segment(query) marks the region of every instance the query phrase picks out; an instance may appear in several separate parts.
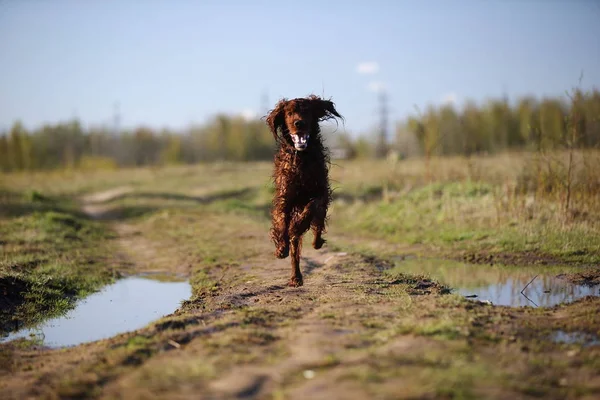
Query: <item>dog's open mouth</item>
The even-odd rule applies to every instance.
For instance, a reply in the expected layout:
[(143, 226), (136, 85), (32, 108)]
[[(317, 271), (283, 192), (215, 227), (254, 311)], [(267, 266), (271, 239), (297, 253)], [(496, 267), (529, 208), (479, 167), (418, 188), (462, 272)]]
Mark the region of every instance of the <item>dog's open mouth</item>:
[(308, 134), (291, 134), (292, 139), (296, 150), (302, 151), (306, 149), (308, 144), (309, 136)]

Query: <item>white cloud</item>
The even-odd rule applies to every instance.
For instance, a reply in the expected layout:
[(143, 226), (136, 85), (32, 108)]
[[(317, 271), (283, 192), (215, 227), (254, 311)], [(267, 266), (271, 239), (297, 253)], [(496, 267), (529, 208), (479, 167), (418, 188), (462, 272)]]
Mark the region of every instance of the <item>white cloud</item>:
[(362, 62), (357, 65), (356, 69), (358, 73), (363, 74), (374, 74), (378, 72), (379, 70), (379, 65), (377, 62), (373, 61), (368, 61), (370, 62)]
[(254, 110), (250, 109), (245, 109), (240, 112), (240, 116), (244, 119), (246, 120), (250, 120), (254, 119), (257, 115), (257, 114)]
[(385, 85), (383, 82), (379, 81), (372, 81), (367, 85), (367, 89), (370, 91), (378, 93), (385, 89)]
[(458, 95), (455, 93), (448, 93), (444, 95), (441, 100), (443, 104), (452, 105), (456, 105), (458, 101)]

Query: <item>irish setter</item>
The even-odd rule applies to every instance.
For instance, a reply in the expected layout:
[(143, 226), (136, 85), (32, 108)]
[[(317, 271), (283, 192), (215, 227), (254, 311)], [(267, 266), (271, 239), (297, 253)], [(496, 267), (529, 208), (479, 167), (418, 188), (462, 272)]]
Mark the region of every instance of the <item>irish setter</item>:
[(300, 267), (300, 255), (303, 235), (310, 227), (314, 236), (313, 245), (314, 249), (320, 249), (325, 242), (322, 236), (325, 231), (327, 213), (331, 200), (331, 189), (329, 183), (329, 153), (322, 141), (319, 122), (336, 117), (344, 119), (336, 110), (333, 102), (314, 95), (305, 98), (281, 99), (267, 116), (266, 121), (277, 143), (277, 149), (274, 159), (274, 178), (275, 190), (271, 212), (272, 220), (270, 236), (276, 247), (275, 254), (277, 258), (283, 259), (291, 255), (292, 272), (289, 286), (303, 286), (303, 279)]

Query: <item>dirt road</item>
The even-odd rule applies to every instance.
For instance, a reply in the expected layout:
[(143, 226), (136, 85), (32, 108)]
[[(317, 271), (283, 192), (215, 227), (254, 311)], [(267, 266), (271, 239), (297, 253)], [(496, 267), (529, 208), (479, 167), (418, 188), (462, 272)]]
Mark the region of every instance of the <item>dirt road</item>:
[[(215, 399), (238, 398), (283, 399), (462, 398), (594, 398), (600, 394), (600, 377), (597, 373), (600, 345), (583, 350), (581, 346), (559, 345), (548, 339), (547, 333), (567, 324), (572, 329), (599, 327), (598, 298), (588, 298), (571, 305), (547, 309), (514, 309), (473, 302), (451, 293), (445, 287), (422, 276), (389, 273), (391, 262), (338, 248), (335, 243), (318, 251), (310, 248), (310, 238), (306, 236), (301, 263), (305, 285), (296, 289), (285, 286), (290, 272), (289, 260), (275, 260), (264, 223), (231, 215), (164, 213), (140, 224), (107, 217), (116, 232), (115, 244), (120, 257), (127, 261), (127, 273), (152, 270), (187, 274), (195, 293), (180, 309), (140, 330), (126, 333), (109, 339), (65, 349), (45, 349), (34, 344), (16, 343), (5, 345), (4, 357), (11, 357), (10, 367), (2, 372), (0, 391), (2, 398), (124, 398)], [(127, 192), (121, 189), (91, 197), (85, 206), (85, 211), (100, 221), (114, 212), (105, 203)], [(223, 253), (195, 253), (195, 248), (212, 246)], [(192, 228), (181, 233), (182, 220)], [(412, 249), (403, 246), (400, 257)]]

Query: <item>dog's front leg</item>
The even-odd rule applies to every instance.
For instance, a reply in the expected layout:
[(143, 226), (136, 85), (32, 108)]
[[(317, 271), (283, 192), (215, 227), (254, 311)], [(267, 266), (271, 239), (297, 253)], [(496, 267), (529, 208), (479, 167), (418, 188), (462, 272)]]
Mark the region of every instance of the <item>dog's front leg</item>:
[(291, 260), (291, 264), (292, 268), (291, 277), (288, 285), (294, 287), (298, 287), (303, 285), (303, 279), (302, 274), (300, 268), (300, 260), (302, 240), (301, 236), (292, 236), (290, 240)]
[(303, 234), (309, 229), (315, 210), (315, 200), (311, 200), (302, 210), (296, 209), (293, 214), (289, 229), (291, 262), (292, 272), (289, 284), (291, 286), (297, 287), (303, 285), (303, 279), (300, 268), (300, 261), (302, 241)]
[(274, 200), (274, 205), (272, 213), (272, 227), (270, 233), (271, 238), (275, 245), (275, 257), (282, 259), (288, 257), (290, 249), (290, 242), (288, 233), (290, 221), (290, 210), (286, 203), (284, 198), (278, 197)]

